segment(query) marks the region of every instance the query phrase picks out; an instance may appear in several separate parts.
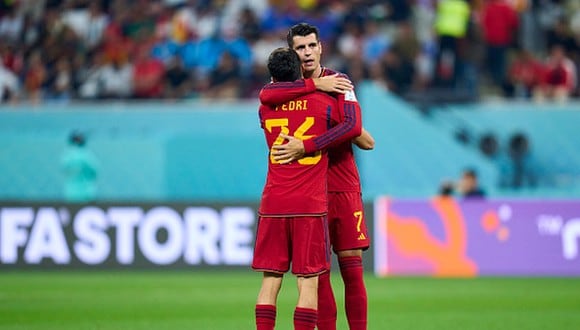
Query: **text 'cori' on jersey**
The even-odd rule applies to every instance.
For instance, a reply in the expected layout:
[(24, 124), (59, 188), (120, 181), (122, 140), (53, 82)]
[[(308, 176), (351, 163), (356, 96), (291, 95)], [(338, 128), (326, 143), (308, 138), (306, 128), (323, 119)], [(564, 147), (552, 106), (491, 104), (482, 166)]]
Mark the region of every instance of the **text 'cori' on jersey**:
[(274, 109), (277, 111), (281, 110), (284, 111), (299, 111), (308, 110), (308, 106), (307, 101), (309, 100), (293, 100), (278, 106)]

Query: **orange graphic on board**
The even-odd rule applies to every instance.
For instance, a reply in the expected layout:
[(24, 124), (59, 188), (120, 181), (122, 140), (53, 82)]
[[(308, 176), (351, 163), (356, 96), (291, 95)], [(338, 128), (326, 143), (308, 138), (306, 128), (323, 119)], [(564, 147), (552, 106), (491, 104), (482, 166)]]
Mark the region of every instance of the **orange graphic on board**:
[(501, 222), (496, 211), (489, 210), (482, 216), (481, 223), (482, 228), (488, 233), (492, 234), (495, 233), (497, 238), (500, 242), (505, 242), (509, 237), (510, 233), (509, 229), (505, 226), (501, 225)]
[(467, 237), (464, 219), (458, 204), (451, 198), (435, 198), (431, 202), (434, 209), (438, 214), (444, 229), (445, 239), (441, 240), (433, 236), (421, 219), (414, 217), (402, 217), (392, 212), (388, 212), (387, 219), (387, 233), (389, 242), (395, 247), (401, 255), (410, 258), (417, 258), (432, 265), (434, 276), (475, 276), (477, 272), (476, 264), (467, 256)]

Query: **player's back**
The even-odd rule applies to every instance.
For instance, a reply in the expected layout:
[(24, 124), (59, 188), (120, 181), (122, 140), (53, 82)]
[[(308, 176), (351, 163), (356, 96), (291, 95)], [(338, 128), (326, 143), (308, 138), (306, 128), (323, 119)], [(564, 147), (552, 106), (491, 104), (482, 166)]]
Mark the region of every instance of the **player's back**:
[[(327, 209), (327, 183), (328, 155), (324, 151), (306, 155), (302, 159), (286, 164), (276, 163), (271, 155), (268, 159), (268, 173), (260, 207), (260, 214), (273, 216), (325, 214)], [(323, 133), (338, 122), (340, 118), (335, 99), (323, 93), (318, 92), (308, 94), (273, 108), (261, 105), (259, 110), (260, 120), (268, 146), (271, 150), (272, 146), (286, 143), (278, 134), (283, 133), (302, 139), (309, 139)]]

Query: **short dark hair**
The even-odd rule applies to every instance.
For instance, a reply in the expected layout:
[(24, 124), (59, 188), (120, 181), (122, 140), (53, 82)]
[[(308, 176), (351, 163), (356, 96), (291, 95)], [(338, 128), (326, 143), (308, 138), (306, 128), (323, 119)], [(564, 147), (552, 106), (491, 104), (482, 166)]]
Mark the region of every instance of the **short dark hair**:
[(297, 80), (301, 78), (301, 62), (299, 56), (293, 49), (285, 47), (274, 49), (269, 57), (267, 66), (270, 74), (275, 81), (279, 81), (288, 82)]
[(478, 175), (476, 169), (472, 168), (465, 168), (463, 174), (466, 176), (470, 177), (474, 179), (477, 179)]
[(303, 36), (301, 37), (307, 36), (313, 33), (315, 34), (317, 41), (319, 41), (319, 30), (316, 26), (306, 23), (302, 22), (304, 23), (299, 23), (295, 25), (290, 28), (287, 34), (287, 42), (289, 47), (293, 48), (293, 37), (296, 36)]

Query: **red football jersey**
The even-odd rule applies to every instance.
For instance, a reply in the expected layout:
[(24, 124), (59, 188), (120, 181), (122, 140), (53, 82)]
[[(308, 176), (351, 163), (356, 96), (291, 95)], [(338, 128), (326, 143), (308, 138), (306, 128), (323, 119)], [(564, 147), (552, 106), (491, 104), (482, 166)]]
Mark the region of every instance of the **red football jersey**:
[[(328, 154), (324, 151), (317, 151), (289, 164), (282, 164), (275, 162), (271, 156), (268, 159), (268, 172), (259, 211), (260, 215), (267, 216), (292, 216), (325, 214), (328, 210), (327, 199)], [(311, 139), (324, 133), (340, 121), (340, 115), (335, 99), (323, 93), (315, 92), (287, 102), (272, 108), (262, 104), (259, 110), (260, 122), (264, 132), (268, 147), (271, 149), (273, 145), (285, 143), (283, 139), (279, 137), (280, 132), (305, 140)]]
[[(351, 139), (361, 134), (362, 122), (361, 108), (353, 91), (346, 94), (330, 94), (338, 100), (341, 117), (341, 123), (332, 129), (314, 139), (303, 142), (307, 152), (318, 150), (329, 147), (329, 155), (328, 190), (333, 192), (350, 191), (361, 192), (359, 173), (355, 162)], [(300, 95), (305, 95), (314, 91), (315, 87), (311, 79), (306, 79), (291, 83), (272, 83), (265, 86), (260, 93), (260, 100), (262, 104), (274, 105), (285, 102)], [(330, 69), (323, 67), (321, 76), (328, 76), (338, 73)]]

